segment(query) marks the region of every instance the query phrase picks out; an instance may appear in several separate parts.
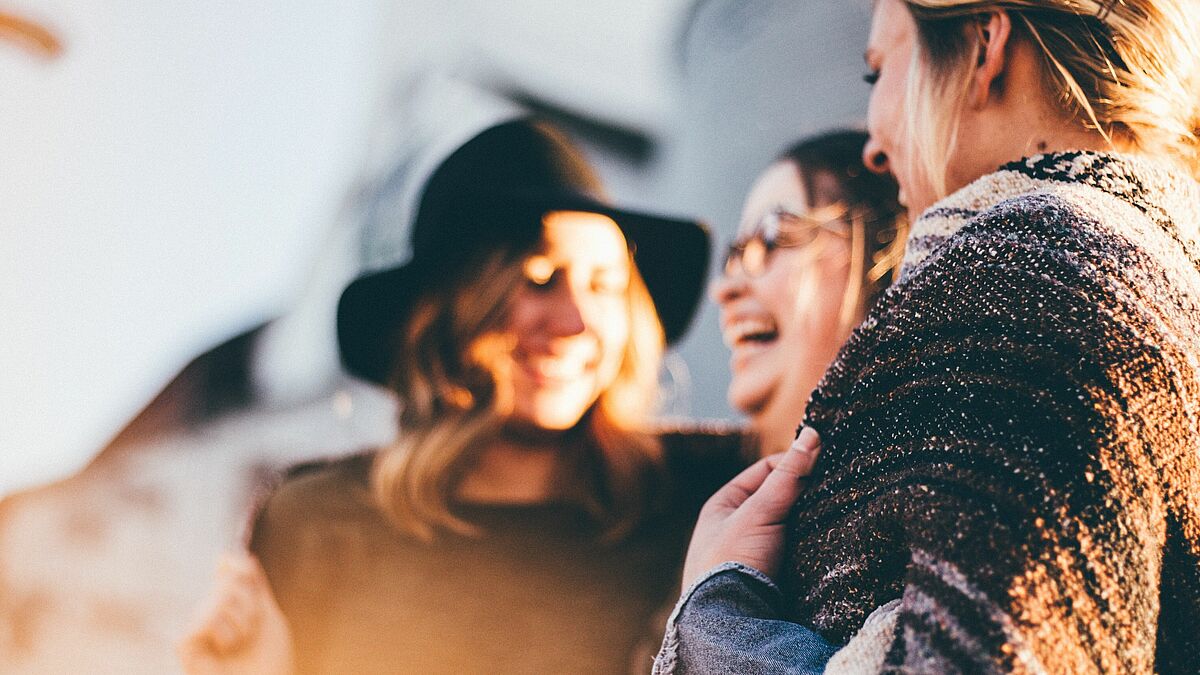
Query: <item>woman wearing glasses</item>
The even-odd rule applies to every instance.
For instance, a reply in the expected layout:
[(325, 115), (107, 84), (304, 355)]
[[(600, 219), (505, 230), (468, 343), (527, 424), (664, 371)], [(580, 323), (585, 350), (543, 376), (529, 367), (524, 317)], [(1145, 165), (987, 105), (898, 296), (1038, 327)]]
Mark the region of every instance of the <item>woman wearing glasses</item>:
[(867, 134), (857, 131), (837, 131), (806, 139), (792, 146), (762, 173), (747, 196), (739, 231), (726, 259), (722, 276), (711, 286), (711, 297), (720, 306), (722, 336), (731, 350), (729, 403), (748, 416), (763, 455), (785, 450), (795, 436), (797, 410), (802, 410), (814, 387), (852, 329), (889, 283), (904, 246), (906, 224), (893, 179), (864, 170), (861, 157)]

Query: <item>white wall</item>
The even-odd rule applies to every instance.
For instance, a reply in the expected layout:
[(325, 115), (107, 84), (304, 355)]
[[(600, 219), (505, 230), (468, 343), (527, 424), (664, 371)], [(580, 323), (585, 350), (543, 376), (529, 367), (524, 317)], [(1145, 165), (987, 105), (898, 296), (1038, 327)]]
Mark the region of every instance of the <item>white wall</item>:
[(51, 26), (65, 42), (65, 54), (49, 63), (0, 42), (0, 131), (0, 378), (0, 494), (76, 470), (195, 353), (240, 328), (284, 310), (300, 284), (357, 165), (379, 89), (378, 1), (374, 0), (260, 0), (244, 3), (199, 3), (182, 0), (25, 0), (5, 3), (8, 10)]

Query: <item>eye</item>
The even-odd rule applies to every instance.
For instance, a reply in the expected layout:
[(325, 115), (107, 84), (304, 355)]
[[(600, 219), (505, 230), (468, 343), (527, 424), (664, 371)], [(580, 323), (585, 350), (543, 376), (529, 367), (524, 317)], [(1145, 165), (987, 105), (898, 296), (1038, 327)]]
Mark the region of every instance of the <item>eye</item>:
[(543, 256), (534, 256), (525, 261), (523, 272), (530, 286), (539, 289), (547, 288), (552, 282), (557, 271), (553, 262)]
[(863, 81), (872, 86), (876, 84), (879, 78), (879, 70), (873, 70), (866, 73), (862, 76)]
[(592, 280), (592, 287), (593, 291), (601, 294), (612, 295), (621, 295), (627, 291), (629, 283), (629, 274), (615, 270), (610, 272), (601, 272), (594, 276)]

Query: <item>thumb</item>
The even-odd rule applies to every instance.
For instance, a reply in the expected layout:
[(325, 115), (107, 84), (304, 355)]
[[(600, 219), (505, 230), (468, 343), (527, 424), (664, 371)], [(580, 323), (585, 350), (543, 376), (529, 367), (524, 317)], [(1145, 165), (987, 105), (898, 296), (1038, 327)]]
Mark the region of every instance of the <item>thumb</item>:
[(781, 470), (792, 473), (798, 477), (806, 477), (811, 474), (813, 468), (819, 452), (821, 443), (819, 435), (813, 428), (805, 426), (800, 430), (788, 451), (782, 457), (775, 467), (776, 470)]
[(772, 522), (781, 522), (786, 516), (803, 489), (803, 479), (810, 474), (815, 464), (820, 448), (820, 439), (816, 431), (809, 427), (804, 427), (800, 432), (788, 451), (782, 455), (760, 487), (746, 502), (755, 502), (753, 508), (760, 511), (760, 518)]

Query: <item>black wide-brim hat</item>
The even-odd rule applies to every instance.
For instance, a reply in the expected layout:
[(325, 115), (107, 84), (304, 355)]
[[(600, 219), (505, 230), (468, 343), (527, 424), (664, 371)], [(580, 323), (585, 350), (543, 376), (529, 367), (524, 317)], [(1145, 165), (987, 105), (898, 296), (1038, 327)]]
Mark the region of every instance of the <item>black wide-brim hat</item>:
[(620, 227), (655, 306), (669, 345), (685, 334), (703, 293), (710, 254), (710, 238), (707, 228), (697, 221), (653, 215), (611, 207), (602, 197), (599, 181), (578, 150), (548, 124), (521, 118), (486, 129), (458, 148), (433, 172), (423, 191), (411, 235), (412, 255), (406, 264), (366, 274), (349, 284), (340, 297), (337, 314), (338, 346), (343, 364), (355, 376), (386, 385), (403, 346), (400, 333), (418, 296), (474, 273), (475, 266), (490, 250), (533, 251), (541, 240), (543, 216), (552, 211), (582, 211), (608, 216)]

